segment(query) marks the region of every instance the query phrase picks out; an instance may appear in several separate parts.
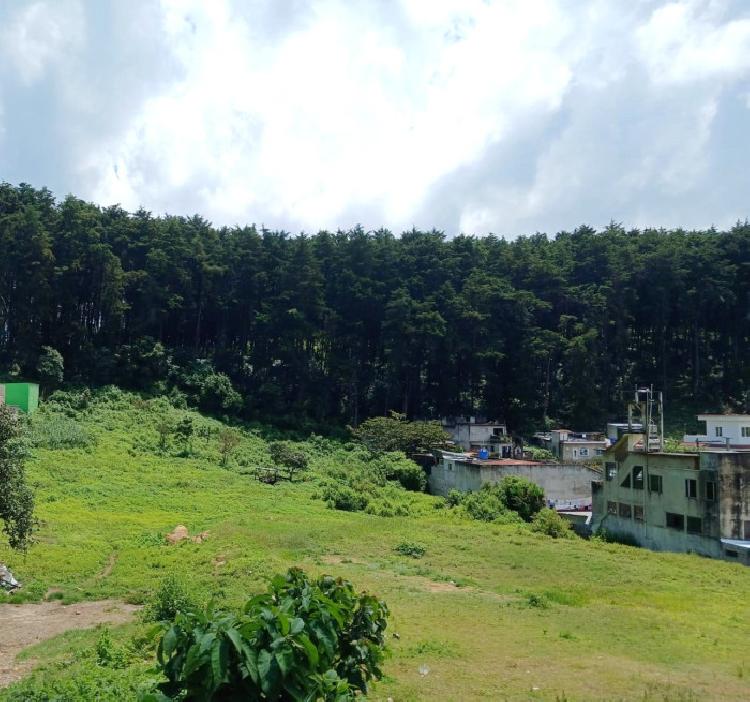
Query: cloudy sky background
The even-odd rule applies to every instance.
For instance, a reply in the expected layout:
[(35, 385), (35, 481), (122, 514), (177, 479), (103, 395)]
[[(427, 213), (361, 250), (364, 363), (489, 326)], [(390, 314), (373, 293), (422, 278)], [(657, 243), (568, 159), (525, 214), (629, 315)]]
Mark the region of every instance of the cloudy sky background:
[(727, 227), (750, 214), (750, 2), (739, 0), (656, 2), (648, 0), (232, 0), (54, 0), (36, 2), (0, 0), (0, 180), (46, 185), (59, 197), (71, 193), (92, 201), (173, 214), (200, 213), (218, 225), (255, 223), (296, 232), (352, 227), (437, 228), (446, 232), (507, 235), (570, 229), (584, 222), (599, 228), (614, 220), (629, 226)]

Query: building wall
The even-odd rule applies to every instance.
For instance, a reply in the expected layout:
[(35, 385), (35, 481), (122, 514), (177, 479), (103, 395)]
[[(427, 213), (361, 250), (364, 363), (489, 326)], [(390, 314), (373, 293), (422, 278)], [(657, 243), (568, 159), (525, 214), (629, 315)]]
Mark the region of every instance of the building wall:
[[(598, 441), (589, 443), (583, 442), (561, 442), (558, 455), (562, 461), (566, 462), (585, 461), (589, 461), (596, 458), (601, 458), (602, 454), (596, 451), (603, 452), (606, 447), (603, 442)], [(581, 449), (585, 449), (585, 455), (581, 455)]]
[[(750, 431), (750, 416), (746, 415), (698, 415), (698, 420), (706, 422), (706, 435), (685, 435), (683, 441), (687, 443), (702, 442), (711, 442), (720, 443), (728, 441), (733, 446), (750, 447), (750, 436), (742, 436), (743, 427)], [(720, 435), (716, 433), (716, 428), (721, 428)]]
[[(593, 531), (602, 529), (632, 536), (639, 545), (656, 550), (691, 552), (713, 557), (738, 561), (737, 550), (722, 544), (721, 539), (750, 540), (750, 453), (726, 452), (702, 452), (698, 454), (641, 453), (624, 450), (620, 444), (606, 454), (604, 467), (605, 479), (593, 489)], [(636, 487), (635, 472), (641, 466), (643, 473), (643, 487)], [(750, 555), (743, 549), (738, 559), (745, 564)]]
[(486, 466), (479, 464), (468, 464), (450, 459), (443, 459), (433, 467), (428, 481), (431, 494), (446, 496), (451, 489), (456, 489), (462, 492), (477, 491), (485, 484), (496, 484), (508, 475), (518, 475), (528, 479), (541, 487), (544, 491), (546, 498), (559, 502), (570, 502), (588, 505), (591, 501), (591, 481), (602, 477), (601, 473), (587, 466), (567, 465), (550, 465)]

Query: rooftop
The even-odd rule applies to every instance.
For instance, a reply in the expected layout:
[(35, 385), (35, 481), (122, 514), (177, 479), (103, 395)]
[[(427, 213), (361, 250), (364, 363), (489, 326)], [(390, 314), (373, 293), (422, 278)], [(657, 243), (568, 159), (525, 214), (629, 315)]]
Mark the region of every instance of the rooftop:
[(542, 462), (524, 459), (512, 459), (508, 458), (496, 459), (485, 459), (487, 460), (468, 458), (460, 459), (460, 462), (474, 465), (491, 466), (513, 466), (544, 465)]

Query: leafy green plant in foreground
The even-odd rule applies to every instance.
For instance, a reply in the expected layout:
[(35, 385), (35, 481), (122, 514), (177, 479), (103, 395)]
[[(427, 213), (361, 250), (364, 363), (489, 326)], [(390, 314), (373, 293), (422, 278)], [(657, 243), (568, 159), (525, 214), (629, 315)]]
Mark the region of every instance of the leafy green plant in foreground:
[(159, 643), (157, 653), (158, 665), (168, 680), (158, 685), (158, 689), (144, 698), (146, 702), (156, 702), (173, 699), (202, 700), (329, 700), (337, 702), (354, 699), (357, 692), (366, 692), (368, 681), (381, 676), (380, 665), (384, 656), (384, 633), (388, 611), (386, 605), (373, 596), (364, 593), (358, 595), (349, 581), (322, 576), (313, 582), (300, 569), (292, 568), (285, 576), (274, 577), (268, 593), (249, 599), (241, 615), (214, 612), (211, 606), (204, 612), (179, 614)]

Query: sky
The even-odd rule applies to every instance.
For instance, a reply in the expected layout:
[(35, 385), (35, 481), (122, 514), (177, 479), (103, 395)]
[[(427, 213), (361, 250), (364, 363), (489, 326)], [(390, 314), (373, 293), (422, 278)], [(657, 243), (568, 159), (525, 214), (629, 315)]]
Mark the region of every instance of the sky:
[(97, 203), (178, 215), (200, 214), (218, 226), (255, 224), (291, 232), (348, 229), (359, 223), (367, 229), (438, 229), (447, 233), (515, 235), (570, 230), (584, 223), (599, 229), (614, 221), (629, 227), (725, 228), (750, 216), (750, 2), (743, 0), (291, 0), (0, 0), (0, 181), (49, 187), (59, 198), (71, 193)]

